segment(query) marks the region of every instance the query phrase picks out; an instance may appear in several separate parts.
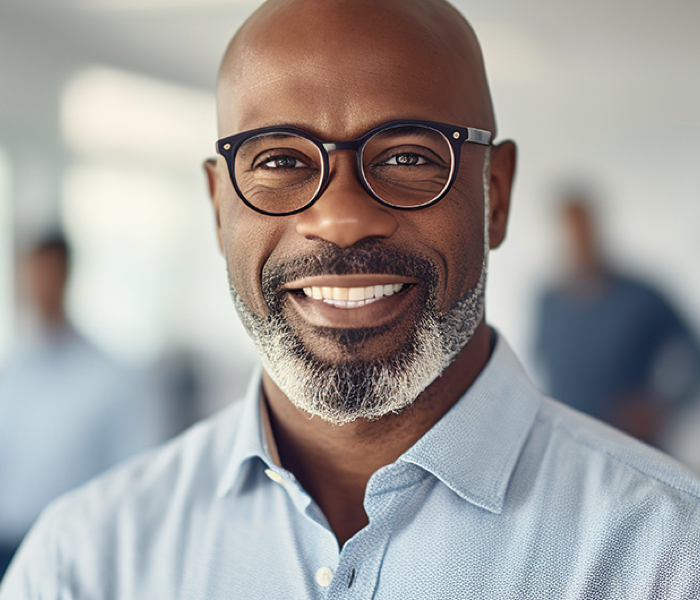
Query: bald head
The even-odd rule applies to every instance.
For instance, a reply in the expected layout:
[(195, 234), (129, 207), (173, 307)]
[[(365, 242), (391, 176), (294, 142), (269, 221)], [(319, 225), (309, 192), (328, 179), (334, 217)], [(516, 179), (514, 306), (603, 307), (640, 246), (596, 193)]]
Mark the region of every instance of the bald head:
[[(229, 135), (250, 127), (269, 125), (259, 120), (255, 106), (267, 100), (258, 93), (264, 89), (267, 99), (275, 87), (275, 78), (293, 74), (298, 84), (290, 86), (285, 80), (282, 100), (291, 104), (305, 103), (311, 98), (316, 101), (314, 120), (321, 130), (331, 118), (322, 101), (343, 98), (342, 106), (333, 106), (335, 117), (352, 119), (359, 110), (366, 114), (369, 100), (376, 109), (378, 122), (393, 111), (392, 118), (427, 118), (416, 111), (426, 94), (439, 93), (440, 101), (431, 100), (435, 110), (429, 118), (495, 131), (493, 111), (480, 48), (474, 32), (458, 11), (442, 0), (268, 0), (247, 21), (232, 40), (221, 66), (218, 90), (219, 126), (221, 135)], [(399, 107), (390, 92), (398, 87), (408, 91)], [(394, 106), (381, 106), (382, 101), (392, 101)], [(291, 105), (289, 118), (296, 116)]]

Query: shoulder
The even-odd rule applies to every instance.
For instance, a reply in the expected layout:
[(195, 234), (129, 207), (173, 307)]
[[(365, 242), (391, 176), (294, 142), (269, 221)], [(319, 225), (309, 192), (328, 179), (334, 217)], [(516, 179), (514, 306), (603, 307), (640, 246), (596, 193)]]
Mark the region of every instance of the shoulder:
[(624, 499), (629, 486), (684, 499), (694, 510), (700, 507), (700, 482), (694, 473), (666, 454), (641, 442), (602, 422), (544, 395), (531, 381), (508, 345), (500, 341), (491, 360), (473, 388), (479, 386), (487, 391), (489, 400), (494, 406), (492, 413), (501, 415), (500, 426), (509, 419), (521, 418), (515, 412), (515, 398), (523, 397), (532, 408), (534, 416), (520, 452), (514, 475), (524, 481), (523, 493), (541, 495), (538, 501), (548, 504), (547, 496), (554, 490), (563, 490), (566, 497), (570, 489), (584, 492), (584, 497), (566, 499), (580, 504), (595, 498)]
[(562, 463), (567, 464), (579, 476), (584, 476), (591, 485), (595, 485), (599, 493), (624, 498), (633, 486), (638, 493), (643, 490), (661, 497), (673, 498), (700, 513), (700, 482), (694, 473), (671, 457), (597, 420), (549, 398), (543, 397), (535, 428), (546, 441), (551, 453), (543, 458), (545, 466), (552, 459), (551, 467), (559, 466), (561, 471), (565, 470)]
[(244, 402), (239, 401), (212, 417), (196, 424), (169, 442), (155, 449), (142, 454), (110, 471), (63, 497), (50, 508), (55, 512), (74, 510), (80, 512), (80, 505), (99, 502), (103, 513), (107, 514), (126, 505), (139, 503), (147, 499), (158, 499), (162, 502), (172, 501), (176, 492), (197, 486), (201, 489), (215, 488), (234, 444)]
[(48, 590), (70, 587), (63, 579), (79, 578), (82, 589), (93, 590), (105, 589), (116, 575), (114, 565), (136, 558), (136, 549), (177, 531), (181, 520), (193, 512), (206, 513), (206, 502), (211, 502), (235, 444), (244, 402), (237, 402), (220, 413), (195, 425), (160, 448), (143, 453), (56, 500), (46, 508), (24, 541), (6, 577), (2, 591), (13, 598), (44, 597)]
[(658, 310), (671, 311), (672, 307), (665, 295), (659, 289), (648, 282), (634, 276), (628, 275), (614, 274), (610, 276), (616, 288), (618, 296), (625, 298), (629, 302), (634, 302), (646, 307), (650, 310)]
[[(672, 458), (595, 420), (553, 401), (544, 399), (535, 426), (539, 434), (539, 467), (522, 474), (518, 483), (520, 502), (534, 508), (540, 544), (555, 548), (562, 561), (589, 577), (598, 577), (598, 583), (590, 579), (590, 589), (598, 589), (598, 584), (607, 586), (612, 597), (661, 598), (688, 598), (697, 596), (690, 589), (697, 590), (700, 564), (700, 484), (692, 473)], [(584, 594), (576, 597), (604, 597)]]

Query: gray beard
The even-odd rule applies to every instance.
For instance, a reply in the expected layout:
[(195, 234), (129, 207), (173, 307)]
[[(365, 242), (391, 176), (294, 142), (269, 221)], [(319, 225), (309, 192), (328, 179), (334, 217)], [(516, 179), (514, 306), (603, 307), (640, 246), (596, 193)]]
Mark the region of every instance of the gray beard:
[(488, 246), (488, 179), (488, 153), (484, 169), (485, 227), (484, 256), (477, 284), (444, 315), (439, 315), (435, 303), (435, 281), (431, 282), (427, 302), (410, 338), (395, 355), (369, 361), (361, 360), (328, 361), (321, 358), (308, 349), (285, 317), (281, 306), (266, 294), (270, 315), (261, 319), (246, 305), (229, 280), (233, 301), (242, 322), (258, 349), (264, 368), (278, 387), (297, 408), (334, 425), (343, 425), (359, 419), (377, 420), (391, 413), (399, 413), (412, 404), (420, 394), (449, 366), (472, 337), (484, 314), (484, 291), (487, 272)]
[(486, 267), (484, 260), (478, 284), (445, 315), (439, 317), (434, 309), (426, 310), (416, 327), (412, 340), (396, 355), (375, 361), (331, 362), (321, 359), (307, 349), (281, 313), (262, 320), (250, 310), (232, 287), (231, 292), (238, 314), (259, 351), (264, 368), (275, 383), (295, 406), (310, 415), (315, 415), (332, 424), (342, 425), (358, 419), (376, 420), (390, 413), (398, 413), (413, 403), (420, 393), (448, 367), (471, 338), (483, 316)]

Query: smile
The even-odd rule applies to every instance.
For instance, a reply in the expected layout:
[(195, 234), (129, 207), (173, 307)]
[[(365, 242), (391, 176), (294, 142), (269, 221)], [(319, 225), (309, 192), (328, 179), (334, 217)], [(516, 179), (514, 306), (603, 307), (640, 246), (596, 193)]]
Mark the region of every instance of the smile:
[(310, 324), (320, 327), (343, 328), (354, 328), (377, 327), (399, 318), (415, 299), (422, 282), (416, 278), (403, 275), (373, 273), (340, 275), (328, 274), (301, 278), (284, 285), (283, 290), (289, 292), (288, 297), (298, 314)]
[(381, 299), (382, 298), (391, 296), (399, 292), (406, 286), (402, 283), (390, 283), (388, 284), (380, 284), (357, 287), (308, 286), (302, 288), (303, 292), (306, 296), (315, 300), (319, 300), (336, 308), (345, 309), (350, 309), (362, 307)]

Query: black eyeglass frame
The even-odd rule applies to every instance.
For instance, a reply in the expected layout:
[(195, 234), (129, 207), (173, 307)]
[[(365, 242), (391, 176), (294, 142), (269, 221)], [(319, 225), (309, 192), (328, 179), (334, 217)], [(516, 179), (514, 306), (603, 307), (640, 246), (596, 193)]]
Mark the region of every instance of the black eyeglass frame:
[[(216, 152), (226, 159), (231, 181), (237, 194), (247, 206), (259, 213), (270, 216), (288, 216), (299, 213), (311, 207), (324, 193), (330, 181), (329, 153), (338, 150), (355, 150), (358, 178), (363, 188), (374, 200), (387, 207), (400, 210), (416, 210), (426, 208), (435, 204), (449, 192), (456, 179), (460, 162), (462, 145), (468, 142), (487, 146), (491, 145), (492, 132), (470, 127), (464, 127), (437, 122), (420, 120), (388, 121), (366, 132), (357, 139), (339, 142), (322, 141), (302, 129), (288, 126), (270, 126), (247, 131), (220, 139), (216, 143)], [(365, 145), (375, 135), (388, 129), (412, 126), (425, 127), (436, 131), (443, 135), (448, 142), (452, 153), (451, 172), (443, 190), (433, 199), (423, 204), (412, 206), (394, 205), (380, 198), (374, 191), (365, 176), (362, 156)], [(317, 190), (309, 201), (301, 207), (287, 212), (269, 212), (250, 203), (245, 197), (238, 186), (235, 175), (235, 157), (241, 146), (248, 140), (254, 137), (271, 133), (286, 133), (293, 134), (308, 140), (316, 146), (322, 158), (323, 171)]]

